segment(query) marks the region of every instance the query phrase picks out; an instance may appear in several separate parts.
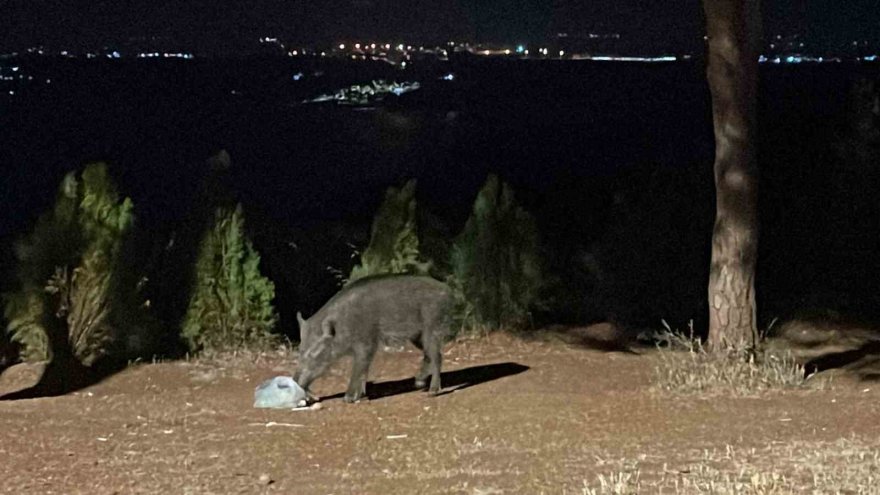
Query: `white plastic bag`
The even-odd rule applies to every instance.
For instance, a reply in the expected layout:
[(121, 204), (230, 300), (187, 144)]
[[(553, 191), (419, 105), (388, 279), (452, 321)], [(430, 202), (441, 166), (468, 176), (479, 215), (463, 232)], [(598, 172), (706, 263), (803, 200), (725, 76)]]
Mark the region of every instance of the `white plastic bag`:
[(294, 381), (292, 377), (286, 376), (277, 376), (262, 383), (255, 389), (254, 398), (254, 408), (271, 408), (288, 409), (307, 406), (306, 393), (301, 386)]

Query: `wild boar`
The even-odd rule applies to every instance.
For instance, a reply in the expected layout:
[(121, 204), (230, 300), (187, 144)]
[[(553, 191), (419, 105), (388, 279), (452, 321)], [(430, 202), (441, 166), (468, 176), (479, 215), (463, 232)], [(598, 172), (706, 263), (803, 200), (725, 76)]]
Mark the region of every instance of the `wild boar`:
[(415, 387), (424, 388), (429, 374), (431, 378), (429, 393), (436, 394), (441, 390), (441, 348), (451, 334), (451, 312), (453, 305), (453, 298), (448, 285), (428, 277), (408, 275), (383, 275), (361, 279), (344, 288), (307, 320), (297, 313), (301, 339), (299, 365), (293, 379), (307, 391), (314, 380), (321, 376), (331, 364), (346, 355), (353, 355), (352, 374), (344, 400), (349, 403), (357, 402), (364, 396), (368, 371), (380, 342), (395, 342), (408, 341), (424, 352), (421, 367), (415, 378)]

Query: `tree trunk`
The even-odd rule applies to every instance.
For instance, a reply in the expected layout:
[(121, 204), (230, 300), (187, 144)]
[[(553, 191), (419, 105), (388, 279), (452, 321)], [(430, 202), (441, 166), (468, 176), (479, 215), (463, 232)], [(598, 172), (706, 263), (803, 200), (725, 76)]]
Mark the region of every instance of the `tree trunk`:
[(753, 345), (757, 336), (755, 291), (754, 285), (757, 251), (757, 182), (756, 137), (756, 100), (759, 47), (761, 26), (759, 0), (702, 0), (707, 20), (708, 46), (707, 77), (712, 97), (713, 121), (716, 144), (714, 170), (716, 193), (716, 216), (712, 241), (712, 255), (708, 293), (710, 318), (708, 342), (710, 349), (718, 350), (728, 345)]

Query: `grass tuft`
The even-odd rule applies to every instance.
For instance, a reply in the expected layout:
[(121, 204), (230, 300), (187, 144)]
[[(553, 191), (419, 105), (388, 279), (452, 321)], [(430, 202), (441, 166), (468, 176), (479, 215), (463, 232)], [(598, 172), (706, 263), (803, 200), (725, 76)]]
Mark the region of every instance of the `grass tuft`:
[(659, 470), (654, 463), (644, 464), (623, 460), (621, 466), (614, 472), (599, 475), (593, 483), (584, 482), (581, 495), (614, 495), (646, 493), (705, 494), (732, 495), (835, 494), (872, 495), (880, 494), (880, 452), (876, 448), (876, 442), (865, 439), (850, 438), (829, 442), (804, 442), (774, 443), (763, 449), (733, 447), (728, 445), (721, 449), (705, 450), (683, 465), (664, 465)]
[(688, 334), (671, 330), (664, 320), (665, 331), (655, 334), (660, 360), (654, 370), (655, 386), (661, 390), (669, 392), (695, 394), (719, 394), (741, 396), (750, 396), (769, 390), (787, 389), (803, 387), (806, 378), (805, 370), (788, 350), (770, 352), (762, 348), (731, 346), (716, 352), (710, 352), (698, 337), (694, 336), (692, 322)]

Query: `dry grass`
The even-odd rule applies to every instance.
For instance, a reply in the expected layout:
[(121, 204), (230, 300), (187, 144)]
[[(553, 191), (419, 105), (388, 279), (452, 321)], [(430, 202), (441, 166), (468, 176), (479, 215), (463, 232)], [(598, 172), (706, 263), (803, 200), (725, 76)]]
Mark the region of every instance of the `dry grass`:
[(287, 340), (274, 342), (261, 346), (248, 346), (230, 349), (218, 350), (206, 349), (194, 355), (187, 355), (186, 362), (193, 364), (219, 366), (252, 366), (268, 362), (285, 361), (292, 360), (297, 354), (297, 346)]
[(582, 495), (656, 493), (695, 494), (838, 494), (871, 495), (880, 494), (880, 452), (877, 441), (852, 438), (829, 442), (798, 442), (771, 445), (763, 449), (737, 449), (729, 445), (721, 450), (704, 451), (696, 455), (694, 461), (674, 468), (664, 464), (658, 469), (654, 463), (631, 462), (622, 460), (619, 470), (598, 476), (593, 483), (584, 482)]
[(802, 387), (806, 379), (805, 370), (788, 351), (769, 352), (759, 348), (730, 347), (719, 352), (709, 352), (698, 338), (694, 337), (692, 325), (688, 335), (673, 331), (667, 326), (665, 331), (655, 335), (661, 360), (654, 370), (655, 386), (662, 391), (692, 394), (718, 394), (740, 396), (752, 396), (770, 390), (797, 388)]

